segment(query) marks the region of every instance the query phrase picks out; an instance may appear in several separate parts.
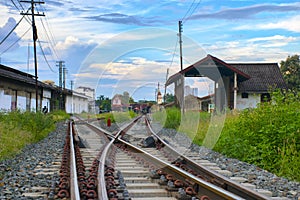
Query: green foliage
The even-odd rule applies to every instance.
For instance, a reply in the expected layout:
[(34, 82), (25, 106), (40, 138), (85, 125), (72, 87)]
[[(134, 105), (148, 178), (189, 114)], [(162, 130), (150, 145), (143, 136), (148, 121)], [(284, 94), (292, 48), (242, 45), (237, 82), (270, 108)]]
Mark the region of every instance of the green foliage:
[(173, 94), (166, 93), (168, 94), (164, 95), (164, 99), (165, 103), (169, 103), (174, 102), (175, 97), (174, 96)]
[(24, 112), (16, 111), (14, 112), (4, 113), (0, 113), (0, 149), (0, 160), (7, 158), (14, 155), (20, 151), (25, 145), (30, 143), (34, 143), (46, 137), (49, 133), (55, 129), (55, 123), (62, 120), (67, 119), (69, 116), (64, 112), (59, 111), (45, 115), (39, 112), (38, 113), (30, 112)]
[(181, 113), (180, 110), (174, 107), (173, 108), (167, 109), (167, 118), (165, 123), (165, 127), (168, 128), (172, 128), (177, 129), (180, 124), (181, 117)]
[(111, 111), (111, 99), (108, 98), (110, 97), (104, 97), (104, 95), (100, 95), (98, 98), (98, 100), (96, 100), (96, 104), (98, 105), (100, 110), (104, 110)]
[(300, 90), (300, 62), (299, 55), (295, 55), (291, 56), (287, 56), (289, 57), (285, 60), (287, 61), (281, 61), (280, 66), (281, 66), (280, 68), (284, 78), (288, 86), (288, 88), (293, 89)]
[(98, 118), (104, 118), (107, 123), (108, 118), (109, 119), (111, 120), (111, 123), (120, 123), (124, 122), (129, 121), (137, 116), (137, 114), (136, 113), (132, 111), (127, 111), (129, 112), (114, 112), (98, 114), (97, 117)]
[(270, 102), (261, 104), (258, 108), (243, 111), (240, 115), (227, 118), (221, 137), (214, 149), (224, 154), (259, 166), (265, 169), (281, 176), (285, 176), (291, 179), (300, 181), (300, 157), (299, 153), (300, 149), (300, 143), (296, 141), (300, 141), (300, 99), (299, 95), (291, 92), (281, 93), (277, 91), (272, 94), (272, 101)]

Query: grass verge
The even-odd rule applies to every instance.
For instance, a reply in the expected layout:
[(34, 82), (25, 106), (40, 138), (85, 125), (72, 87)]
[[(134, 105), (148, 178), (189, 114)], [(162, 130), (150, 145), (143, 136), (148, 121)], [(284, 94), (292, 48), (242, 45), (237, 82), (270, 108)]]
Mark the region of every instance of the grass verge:
[(59, 111), (49, 113), (45, 115), (41, 113), (14, 111), (16, 112), (4, 113), (0, 113), (0, 161), (11, 157), (20, 152), (21, 149), (28, 144), (35, 143), (46, 137), (49, 133), (55, 130), (55, 126), (56, 122), (69, 118), (69, 115), (63, 112)]

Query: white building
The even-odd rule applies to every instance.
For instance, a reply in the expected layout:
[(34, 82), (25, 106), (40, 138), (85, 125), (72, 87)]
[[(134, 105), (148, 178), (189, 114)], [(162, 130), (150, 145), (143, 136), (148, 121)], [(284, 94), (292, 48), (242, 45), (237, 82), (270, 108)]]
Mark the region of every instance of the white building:
[(67, 113), (72, 113), (79, 114), (84, 112), (88, 112), (89, 110), (89, 99), (90, 97), (85, 95), (81, 93), (78, 93), (73, 91), (71, 95), (69, 93), (66, 97), (65, 105), (65, 109)]
[(78, 93), (81, 93), (88, 97), (89, 104), (88, 105), (88, 112), (92, 113), (96, 113), (95, 104), (95, 89), (94, 89), (87, 87), (80, 86), (74, 90)]

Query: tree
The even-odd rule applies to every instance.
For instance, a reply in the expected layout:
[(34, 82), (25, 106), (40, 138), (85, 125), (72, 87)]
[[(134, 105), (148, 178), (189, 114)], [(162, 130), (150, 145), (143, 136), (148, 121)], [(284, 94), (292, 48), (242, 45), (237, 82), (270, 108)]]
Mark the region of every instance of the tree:
[(109, 97), (104, 97), (104, 95), (100, 95), (98, 98), (98, 100), (96, 100), (96, 105), (99, 106), (100, 111), (101, 110), (105, 110), (110, 111), (111, 109), (111, 99), (107, 98)]
[(300, 90), (300, 64), (299, 55), (295, 55), (291, 56), (287, 56), (289, 57), (285, 60), (287, 61), (281, 61), (280, 66), (281, 73), (283, 74), (283, 77), (287, 84), (288, 88), (298, 90)]
[(169, 103), (174, 102), (174, 95), (172, 94), (167, 93), (164, 97), (165, 99), (165, 103)]

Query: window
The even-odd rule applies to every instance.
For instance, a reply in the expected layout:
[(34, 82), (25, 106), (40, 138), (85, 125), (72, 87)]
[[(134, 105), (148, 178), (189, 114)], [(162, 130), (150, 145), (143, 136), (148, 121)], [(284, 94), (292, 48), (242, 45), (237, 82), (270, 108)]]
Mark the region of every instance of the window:
[(248, 98), (248, 93), (243, 93), (241, 94), (242, 98)]
[(264, 93), (262, 94), (261, 95), (261, 102), (268, 102), (272, 99), (271, 98), (269, 93)]

